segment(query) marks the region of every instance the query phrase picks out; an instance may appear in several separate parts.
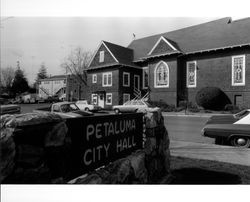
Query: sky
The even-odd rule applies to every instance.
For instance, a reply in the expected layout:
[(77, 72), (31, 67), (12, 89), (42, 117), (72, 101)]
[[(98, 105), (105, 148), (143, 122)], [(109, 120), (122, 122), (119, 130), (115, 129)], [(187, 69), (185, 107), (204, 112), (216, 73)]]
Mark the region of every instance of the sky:
[(18, 60), (28, 79), (31, 85), (42, 63), (44, 63), (47, 69), (49, 75), (63, 74), (64, 73), (60, 65), (73, 49), (80, 46), (86, 51), (94, 52), (102, 40), (108, 41), (126, 47), (133, 39), (133, 32), (137, 39), (148, 36), (202, 23), (217, 19), (216, 17), (129, 17), (11, 17), (2, 19), (1, 28), (1, 67), (11, 66), (15, 68)]

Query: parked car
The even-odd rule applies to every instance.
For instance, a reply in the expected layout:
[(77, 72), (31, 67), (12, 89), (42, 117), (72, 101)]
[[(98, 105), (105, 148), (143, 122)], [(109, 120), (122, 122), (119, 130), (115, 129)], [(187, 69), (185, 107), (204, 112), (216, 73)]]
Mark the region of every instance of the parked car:
[(0, 97), (0, 103), (1, 105), (6, 104), (7, 104), (11, 103), (9, 99)]
[(135, 112), (139, 109), (146, 109), (150, 107), (150, 104), (145, 101), (141, 100), (131, 100), (126, 102), (122, 105), (116, 105), (112, 107), (112, 108), (116, 114), (120, 113), (131, 112)]
[(206, 137), (215, 138), (215, 143), (218, 144), (225, 144), (234, 146), (239, 147), (247, 148), (250, 147), (250, 109), (247, 109), (233, 115), (223, 115), (213, 116), (208, 120), (206, 124), (202, 130), (202, 135)]
[(102, 108), (101, 107), (97, 105), (91, 104), (88, 103), (87, 100), (80, 100), (76, 102), (76, 104), (79, 108), (80, 110), (91, 111), (100, 111)]
[(46, 100), (45, 98), (45, 102), (51, 103), (55, 102), (59, 102), (62, 100), (60, 100), (58, 95), (53, 95), (55, 96), (49, 96)]
[(9, 114), (20, 114), (21, 112), (21, 107), (19, 105), (9, 104), (7, 105), (0, 105), (0, 115)]
[(57, 114), (64, 118), (69, 118), (78, 117), (94, 115), (90, 112), (88, 112), (82, 111), (78, 108), (74, 102), (59, 102), (52, 104), (50, 107), (40, 108), (32, 111), (34, 112), (45, 113), (49, 112)]

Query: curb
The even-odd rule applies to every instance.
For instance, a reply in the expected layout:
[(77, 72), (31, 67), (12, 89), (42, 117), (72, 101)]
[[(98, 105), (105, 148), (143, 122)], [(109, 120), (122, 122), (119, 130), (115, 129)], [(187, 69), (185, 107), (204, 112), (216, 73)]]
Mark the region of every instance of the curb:
[(181, 113), (166, 112), (162, 112), (162, 115), (165, 116), (173, 116), (188, 117), (205, 117), (210, 118), (212, 116), (224, 115), (226, 114), (221, 114), (217, 113), (219, 114), (211, 113), (207, 114), (203, 113), (196, 113), (198, 114), (192, 113), (187, 113), (189, 114)]
[(214, 115), (220, 115), (218, 114), (172, 114), (164, 113), (165, 112), (161, 113), (164, 115), (162, 116), (171, 116), (186, 117), (204, 117), (208, 118)]

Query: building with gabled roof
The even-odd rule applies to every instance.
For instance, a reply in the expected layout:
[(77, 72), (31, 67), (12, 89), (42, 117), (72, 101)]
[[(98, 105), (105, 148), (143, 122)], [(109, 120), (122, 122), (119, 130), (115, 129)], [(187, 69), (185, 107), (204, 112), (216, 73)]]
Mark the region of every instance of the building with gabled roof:
[(89, 65), (88, 72), (89, 76), (88, 81), (90, 88), (90, 93), (89, 98), (103, 107), (107, 107), (117, 104), (121, 104), (126, 101), (135, 97), (139, 97), (148, 93), (151, 100), (161, 100), (169, 104), (177, 105), (181, 100), (187, 100), (195, 103), (195, 96), (201, 88), (209, 86), (214, 86), (218, 87), (225, 92), (233, 104), (237, 105), (250, 107), (250, 18), (233, 21), (229, 17), (173, 31), (133, 40), (126, 48), (106, 41), (102, 41), (96, 51)]

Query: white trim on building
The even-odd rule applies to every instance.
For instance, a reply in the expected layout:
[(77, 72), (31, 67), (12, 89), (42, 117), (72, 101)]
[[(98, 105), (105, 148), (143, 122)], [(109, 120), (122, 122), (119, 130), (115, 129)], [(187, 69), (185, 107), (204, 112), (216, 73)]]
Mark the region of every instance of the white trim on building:
[[(186, 64), (186, 84), (187, 88), (196, 88), (197, 84), (197, 62), (195, 61), (188, 61)], [(189, 65), (194, 64), (194, 67), (193, 72), (190, 72), (190, 69), (193, 68)]]
[[(232, 56), (232, 73), (231, 71), (232, 79), (232, 86), (244, 86), (245, 84), (245, 55), (238, 55), (236, 56)], [(236, 60), (234, 59), (242, 59), (241, 63), (236, 64)], [(242, 69), (239, 68), (238, 70), (234, 69), (237, 68), (236, 65), (242, 65)], [(242, 82), (237, 82), (237, 80), (241, 81)]]

